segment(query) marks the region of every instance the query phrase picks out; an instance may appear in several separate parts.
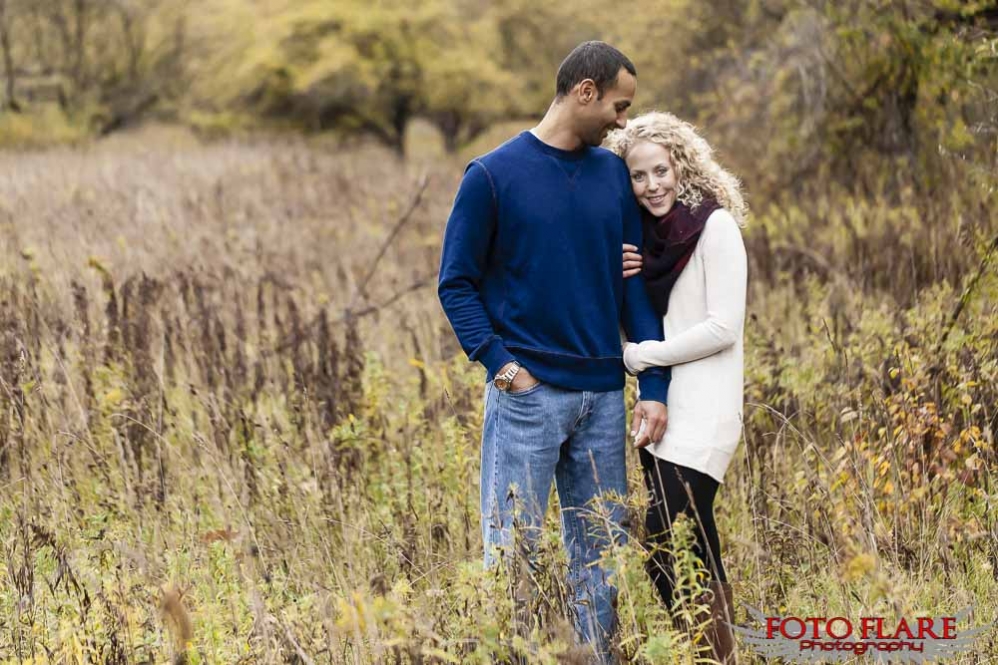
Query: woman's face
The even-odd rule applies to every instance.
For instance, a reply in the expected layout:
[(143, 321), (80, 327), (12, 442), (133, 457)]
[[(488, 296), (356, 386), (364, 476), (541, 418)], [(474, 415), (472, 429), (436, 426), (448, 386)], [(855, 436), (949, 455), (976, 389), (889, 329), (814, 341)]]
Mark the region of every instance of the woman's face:
[(628, 153), (625, 161), (629, 169), (633, 191), (640, 204), (655, 216), (661, 216), (667, 213), (675, 203), (677, 196), (678, 179), (668, 150), (660, 144), (648, 141), (643, 141), (634, 145)]

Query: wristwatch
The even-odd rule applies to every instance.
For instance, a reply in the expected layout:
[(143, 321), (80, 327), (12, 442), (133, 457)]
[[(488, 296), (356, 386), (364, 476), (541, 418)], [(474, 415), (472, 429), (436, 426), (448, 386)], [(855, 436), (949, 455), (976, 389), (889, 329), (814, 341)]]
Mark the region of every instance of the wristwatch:
[(501, 391), (508, 391), (511, 385), (513, 380), (520, 369), (520, 365), (517, 361), (512, 361), (511, 365), (503, 372), (496, 375), (493, 380), (493, 383), (496, 388)]

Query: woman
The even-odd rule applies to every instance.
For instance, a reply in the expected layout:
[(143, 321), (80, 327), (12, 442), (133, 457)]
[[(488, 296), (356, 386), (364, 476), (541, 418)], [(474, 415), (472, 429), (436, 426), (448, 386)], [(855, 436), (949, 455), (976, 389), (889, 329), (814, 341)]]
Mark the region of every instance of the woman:
[(721, 621), (733, 622), (733, 607), (714, 520), (713, 501), (741, 437), (743, 395), (743, 330), (747, 283), (747, 258), (740, 230), (749, 214), (737, 179), (716, 163), (710, 147), (691, 125), (670, 114), (654, 112), (642, 115), (608, 137), (609, 147), (627, 162), (634, 194), (644, 210), (643, 243), (640, 256), (631, 245), (625, 245), (625, 278), (641, 271), (651, 300), (664, 319), (665, 342), (649, 341), (625, 345), (624, 363), (631, 374), (653, 366), (672, 366), (672, 380), (668, 395), (669, 419), (665, 437), (639, 450), (644, 476), (653, 500), (645, 519), (651, 550), (648, 571), (667, 606), (672, 606), (673, 587), (671, 558), (659, 546), (668, 545), (671, 525), (680, 513), (687, 513), (698, 524), (696, 550), (708, 572), (713, 620), (707, 636), (720, 663), (733, 662), (733, 635)]

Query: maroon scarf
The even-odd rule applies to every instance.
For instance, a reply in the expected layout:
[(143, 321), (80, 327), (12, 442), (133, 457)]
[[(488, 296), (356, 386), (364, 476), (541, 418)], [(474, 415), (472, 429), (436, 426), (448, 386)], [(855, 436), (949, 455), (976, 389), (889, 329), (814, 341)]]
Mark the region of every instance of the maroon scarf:
[(662, 218), (657, 218), (643, 208), (643, 221), (642, 274), (650, 300), (659, 314), (663, 316), (667, 313), (670, 292), (692, 255), (709, 216), (721, 206), (713, 199), (705, 198), (696, 208), (691, 210), (687, 205), (677, 200), (671, 209)]

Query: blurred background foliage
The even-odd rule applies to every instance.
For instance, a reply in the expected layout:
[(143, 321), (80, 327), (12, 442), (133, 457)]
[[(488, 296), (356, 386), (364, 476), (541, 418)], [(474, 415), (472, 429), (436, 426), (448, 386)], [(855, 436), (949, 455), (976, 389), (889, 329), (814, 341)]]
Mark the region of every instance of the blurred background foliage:
[[(989, 240), (998, 148), (998, 7), (993, 2), (941, 0), (630, 0), (623, 2), (538, 3), (528, 0), (375, 0), (0, 0), (0, 31), (4, 78), (0, 123), (0, 148), (86, 141), (150, 121), (185, 124), (206, 139), (264, 131), (330, 135), (338, 147), (376, 141), (408, 160), (457, 156), (456, 163), (488, 149), (540, 118), (553, 96), (555, 71), (562, 58), (580, 41), (599, 38), (617, 45), (634, 59), (640, 76), (636, 110), (667, 109), (698, 124), (729, 167), (744, 179), (762, 230), (750, 238), (754, 255), (797, 253), (827, 272), (841, 269), (821, 259), (855, 247), (888, 245), (898, 252), (864, 254), (844, 268), (860, 287), (892, 290), (899, 303), (909, 306), (919, 287), (962, 276), (968, 247)], [(916, 235), (904, 233), (905, 225), (849, 211), (884, 204), (894, 217), (934, 221)], [(813, 201), (806, 225), (784, 223), (803, 199)]]
[(992, 2), (943, 0), (710, 0), (633, 0), (611, 4), (589, 0), (570, 3), (472, 0), (339, 0), (0, 0), (0, 31), (4, 77), (0, 137), (3, 144), (48, 142), (107, 134), (147, 118), (169, 119), (216, 132), (263, 126), (370, 136), (404, 153), (407, 131), (416, 118), (436, 126), (447, 152), (455, 152), (501, 121), (530, 122), (542, 115), (553, 94), (554, 73), (561, 59), (579, 41), (596, 38), (612, 42), (633, 57), (639, 72), (638, 108), (664, 108), (704, 125), (728, 162), (751, 181), (755, 196), (802, 190), (810, 181), (832, 178), (882, 193), (901, 194), (902, 183), (928, 188), (949, 185), (954, 177), (991, 178), (998, 129), (996, 87), (998, 9)]

